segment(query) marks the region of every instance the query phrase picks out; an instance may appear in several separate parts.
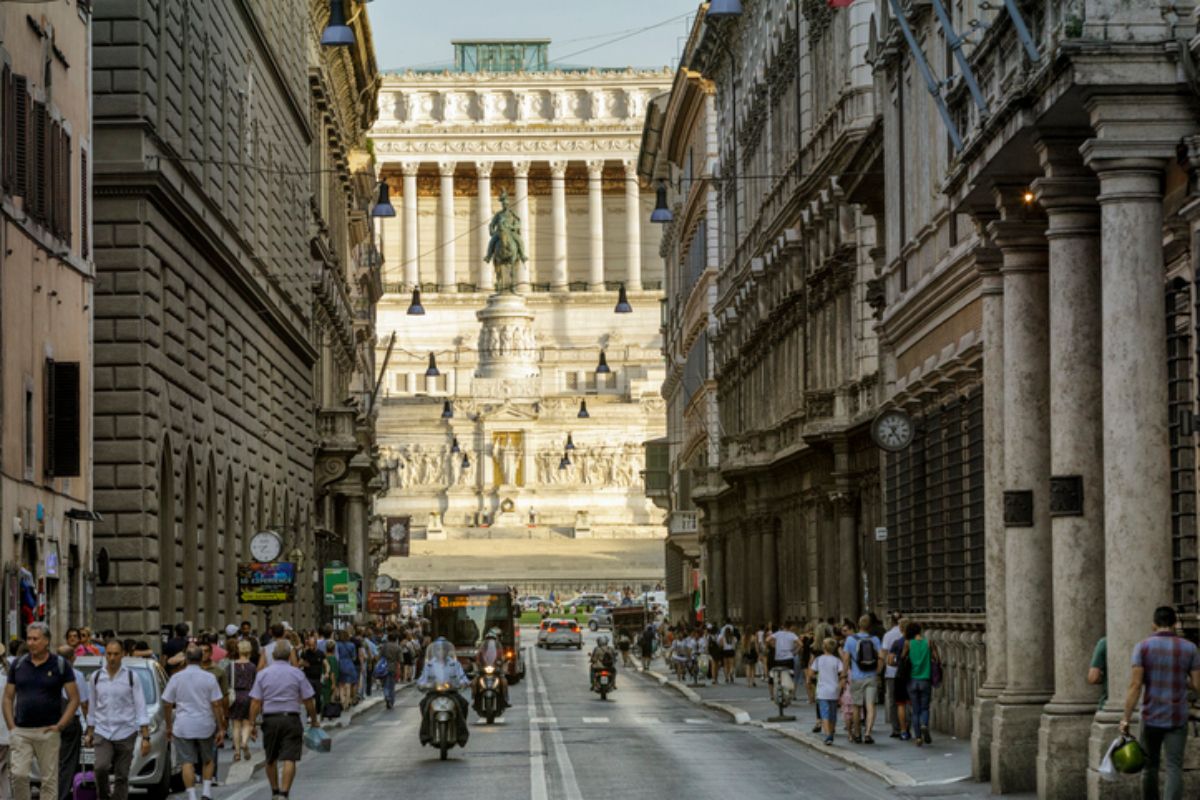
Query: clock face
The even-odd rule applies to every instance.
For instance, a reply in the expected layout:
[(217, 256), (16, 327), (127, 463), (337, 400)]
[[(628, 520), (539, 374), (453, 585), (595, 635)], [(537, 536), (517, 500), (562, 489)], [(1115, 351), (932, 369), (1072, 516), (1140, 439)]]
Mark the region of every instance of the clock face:
[(260, 562), (272, 562), (278, 558), (282, 549), (282, 542), (276, 533), (269, 531), (256, 533), (250, 540), (250, 551), (253, 558)]
[(914, 433), (914, 428), (911, 418), (903, 412), (898, 410), (890, 410), (879, 416), (874, 423), (873, 430), (875, 441), (880, 447), (892, 451), (901, 451), (911, 443)]

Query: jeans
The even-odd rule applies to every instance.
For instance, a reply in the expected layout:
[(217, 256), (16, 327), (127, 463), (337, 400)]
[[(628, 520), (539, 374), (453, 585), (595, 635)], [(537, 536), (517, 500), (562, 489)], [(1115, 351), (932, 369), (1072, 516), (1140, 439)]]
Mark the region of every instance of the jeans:
[(382, 681), (383, 693), (386, 704), (389, 708), (394, 704), (395, 696), (396, 678), (394, 670), (389, 669), (387, 676)]
[(72, 784), (74, 776), (79, 770), (82, 740), (82, 727), (77, 716), (70, 721), (60, 734), (58, 793), (60, 800), (70, 800), (72, 793)]
[[(134, 753), (135, 743), (140, 742), (135, 734), (120, 740), (109, 740), (97, 735), (95, 739), (95, 772), (98, 797), (102, 800), (128, 800), (128, 777)], [(110, 775), (112, 779), (111, 791), (109, 784)]]
[(932, 680), (925, 679), (923, 680), (911, 680), (908, 685), (908, 691), (912, 709), (912, 724), (916, 731), (930, 727), (930, 709), (932, 693)]
[(33, 762), (36, 757), (42, 778), (41, 789), (41, 796), (49, 799), (58, 797), (58, 775), (60, 734), (52, 731), (44, 731), (39, 728), (26, 728), (16, 727), (10, 731), (10, 751), (13, 795), (16, 800), (30, 800), (30, 778)]
[(1183, 800), (1183, 781), (1182, 772), (1184, 753), (1187, 740), (1187, 724), (1174, 728), (1161, 728), (1142, 724), (1140, 743), (1146, 754), (1146, 765), (1142, 772), (1142, 800), (1159, 800), (1159, 772), (1162, 753), (1165, 749), (1166, 771), (1165, 792), (1160, 796), (1166, 800)]

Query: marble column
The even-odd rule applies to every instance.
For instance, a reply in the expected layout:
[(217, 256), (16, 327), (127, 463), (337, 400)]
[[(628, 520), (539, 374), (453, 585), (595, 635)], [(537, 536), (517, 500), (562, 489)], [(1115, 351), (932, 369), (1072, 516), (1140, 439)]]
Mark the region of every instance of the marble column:
[(457, 287), (455, 271), (456, 249), (455, 216), (454, 175), (457, 164), (452, 161), (439, 162), (440, 187), (439, 196), (439, 218), (440, 242), (438, 292), (457, 292)]
[(861, 573), (856, 508), (854, 493), (853, 478), (850, 472), (850, 449), (849, 442), (845, 437), (834, 440), (834, 475), (837, 491), (833, 505), (837, 514), (837, 616), (857, 620), (861, 609)]
[(347, 557), (350, 570), (365, 577), (367, 573), (367, 539), (368, 535), (366, 521), (364, 498), (360, 495), (351, 495), (347, 497), (346, 514), (346, 527), (345, 534), (347, 545)]
[(1003, 280), (1000, 270), (1000, 254), (987, 237), (985, 224), (996, 215), (994, 209), (976, 218), (981, 240), (974, 254), (975, 267), (981, 278), (983, 362), (984, 552), (986, 623), (985, 647), (986, 673), (972, 709), (972, 774), (977, 781), (989, 781), (991, 772), (993, 720), (997, 698), (1006, 684), (1007, 666), (1006, 642), (1007, 636), (1005, 565), (1006, 531), (1003, 518), (1004, 462), (1004, 329)]
[(403, 176), (404, 250), (404, 269), (406, 288), (411, 289), (419, 284), (418, 194), (417, 178), (419, 163), (405, 162), (400, 165)]
[(1146, 117), (1139, 129), (1147, 139), (1137, 142), (1092, 139), (1082, 149), (1100, 181), (1101, 233), (1101, 340), (1103, 428), (1105, 605), (1109, 694), (1106, 706), (1094, 719), (1089, 745), (1088, 797), (1125, 797), (1115, 784), (1100, 782), (1096, 768), (1108, 742), (1114, 738), (1130, 676), (1130, 656), (1136, 643), (1148, 634), (1154, 608), (1171, 602), (1172, 552), (1166, 330), (1164, 287), (1162, 183), (1165, 165), (1174, 155), (1174, 142), (1154, 141), (1154, 117)]
[(565, 185), (565, 178), (568, 162), (563, 160), (549, 162), (551, 177), (551, 213), (553, 237), (553, 260), (551, 284), (551, 290), (560, 292), (568, 290), (567, 223)]
[(778, 578), (777, 540), (773, 517), (767, 516), (760, 521), (762, 590), (763, 618), (781, 625)]
[(1038, 148), (1045, 176), (1032, 186), (1049, 222), (1050, 365), (1051, 509), (1055, 671), (1054, 694), (1042, 713), (1037, 764), (1039, 797), (1082, 797), (1086, 796), (1087, 743), (1099, 690), (1086, 682), (1086, 668), (1097, 640), (1104, 635), (1104, 619), (1095, 610), (1105, 596), (1103, 496), (1102, 402), (1100, 244), (1098, 182), (1079, 157), (1079, 139), (1039, 141)]
[[(526, 256), (532, 260), (534, 251), (531, 233), (532, 227), (529, 215), (528, 187), (529, 161), (513, 161), (512, 165), (514, 173), (515, 197), (516, 210), (521, 222), (522, 237), (525, 245)], [(518, 293), (527, 294), (530, 290), (530, 270), (528, 262), (519, 262), (515, 271), (516, 289)]]
[(479, 222), (477, 232), (479, 244), (479, 273), (478, 286), (479, 290), (489, 292), (495, 290), (495, 273), (492, 265), (483, 261), (490, 239), (488, 224), (493, 214), (491, 191), (491, 177), (493, 161), (480, 161), (476, 163), (477, 177), (477, 210)]
[(640, 200), (640, 185), (637, 173), (637, 162), (633, 159), (624, 160), (626, 207), (625, 212), (627, 251), (627, 263), (626, 288), (631, 291), (637, 291), (642, 289), (641, 268), (641, 227), (643, 213)]
[(728, 617), (728, 613), (725, 599), (725, 549), (724, 536), (715, 530), (715, 522), (712, 518), (711, 512), (706, 512), (706, 525), (709, 529), (708, 538), (710, 557), (707, 579), (710, 590), (709, 594), (710, 618), (719, 624), (723, 624)]
[(604, 258), (603, 193), (602, 177), (604, 164), (604, 160), (591, 160), (587, 162), (588, 180), (589, 251), (590, 255), (588, 286), (588, 291), (603, 291), (605, 282)]
[(1049, 510), (1050, 448), (1045, 426), (1049, 416), (1049, 309), (1045, 223), (1030, 215), (1021, 198), (1025, 187), (1003, 187), (996, 190), (1000, 219), (989, 224), (989, 233), (1002, 254), (1004, 296), (1004, 399), (1006, 619), (1023, 623), (1008, 626), (1006, 640), (1007, 682), (999, 697), (993, 719), (991, 782), (993, 793), (1032, 791), (1036, 788), (1037, 733), (1043, 706), (1053, 693), (1054, 667), (1051, 552)]
[(745, 550), (744, 579), (742, 591), (742, 601), (748, 624), (755, 625), (771, 621), (764, 617), (765, 612), (762, 603), (760, 584), (762, 580), (761, 557), (762, 552), (760, 520), (755, 514), (743, 522), (743, 533)]

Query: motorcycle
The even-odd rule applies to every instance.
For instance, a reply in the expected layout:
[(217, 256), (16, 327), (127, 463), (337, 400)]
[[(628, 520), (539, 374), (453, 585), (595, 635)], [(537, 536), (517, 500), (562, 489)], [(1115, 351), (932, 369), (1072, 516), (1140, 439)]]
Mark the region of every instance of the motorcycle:
[(438, 684), (431, 692), (431, 697), (428, 707), (430, 727), (431, 744), (439, 749), (441, 760), (446, 760), (449, 749), (457, 745), (458, 718), (460, 710), (456, 691), (448, 684)]
[(481, 674), (477, 677), (475, 689), (476, 694), (475, 703), (476, 710), (486, 721), (490, 726), (501, 712), (501, 678), (495, 666), (489, 665), (482, 668)]
[(598, 668), (593, 675), (593, 690), (599, 693), (602, 701), (606, 701), (608, 693), (614, 689), (613, 681), (614, 677), (612, 671), (606, 668)]

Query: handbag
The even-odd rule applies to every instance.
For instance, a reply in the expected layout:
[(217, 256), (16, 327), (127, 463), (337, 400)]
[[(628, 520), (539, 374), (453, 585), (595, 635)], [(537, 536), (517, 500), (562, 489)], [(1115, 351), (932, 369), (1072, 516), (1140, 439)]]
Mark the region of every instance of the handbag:
[(341, 703), (336, 701), (330, 701), (323, 707), (321, 717), (329, 719), (335, 719), (341, 716), (343, 708)]
[(389, 673), (389, 665), (387, 660), (383, 658), (379, 658), (376, 662), (373, 672), (373, 677), (378, 680), (385, 680)]

